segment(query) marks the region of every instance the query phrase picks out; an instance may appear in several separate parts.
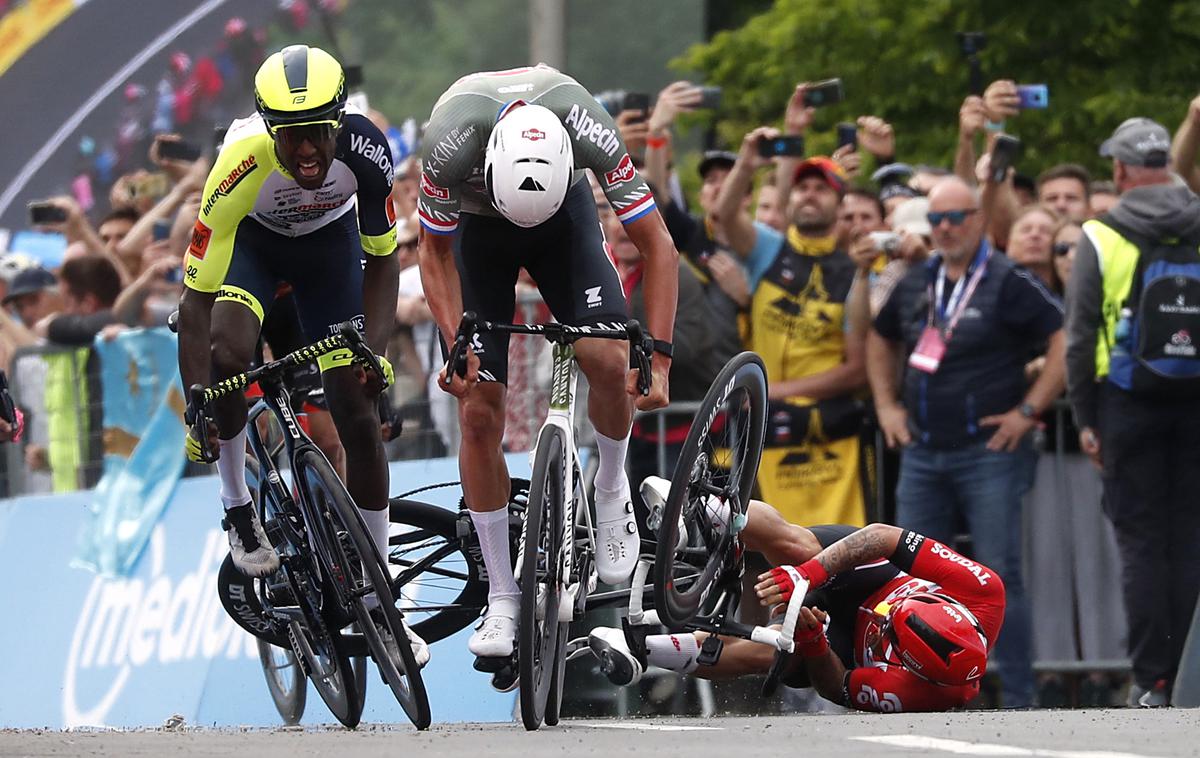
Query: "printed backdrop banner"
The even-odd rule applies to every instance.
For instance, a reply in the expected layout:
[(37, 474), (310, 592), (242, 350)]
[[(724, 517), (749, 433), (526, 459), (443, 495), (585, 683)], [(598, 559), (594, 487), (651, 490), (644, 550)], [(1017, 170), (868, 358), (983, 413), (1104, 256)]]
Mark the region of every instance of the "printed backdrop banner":
[(93, 492), (79, 536), (78, 564), (108, 576), (128, 576), (141, 554), (182, 473), (185, 462), (183, 448), (185, 429), (182, 419), (183, 403), (177, 364), (177, 337), (166, 328), (126, 331), (110, 341), (98, 337), (93, 347), (100, 365), (104, 421), (104, 466), (102, 478)]

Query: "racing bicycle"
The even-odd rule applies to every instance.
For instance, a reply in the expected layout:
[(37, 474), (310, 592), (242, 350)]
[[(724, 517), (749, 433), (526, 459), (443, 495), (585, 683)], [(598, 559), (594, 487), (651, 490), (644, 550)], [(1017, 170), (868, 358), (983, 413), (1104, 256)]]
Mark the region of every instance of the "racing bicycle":
[[(519, 680), (521, 720), (528, 731), (559, 723), (569, 623), (583, 616), (589, 594), (596, 589), (595, 535), (573, 427), (577, 370), (574, 342), (590, 338), (627, 340), (630, 344), (630, 368), (638, 369), (638, 390), (644, 395), (650, 391), (650, 360), (654, 341), (635, 319), (627, 322), (623, 328), (576, 326), (554, 323), (532, 325), (498, 323), (479, 319), (470, 311), (463, 314), (446, 364), (461, 377), (466, 373), (467, 350), (478, 334), (493, 332), (541, 336), (552, 344), (551, 390), (548, 415), (537, 436), (522, 534), (517, 553), (517, 576), (521, 594), (515, 662)], [(504, 667), (513, 668), (512, 659), (477, 659), (477, 669), (502, 674)]]
[[(374, 546), (352, 498), (326, 458), (305, 433), (292, 410), (286, 371), (334, 350), (347, 350), (368, 370), (383, 375), (377, 359), (350, 321), (339, 326), (333, 335), (259, 367), (206, 387), (191, 386), (186, 417), (197, 439), (206, 441), (211, 403), (256, 381), (264, 395), (250, 410), (246, 435), (253, 455), (248, 461), (248, 482), (266, 534), (282, 560), (278, 571), (262, 580), (247, 581), (227, 557), (219, 574), (220, 594), (230, 616), (273, 645), (292, 649), (317, 691), (335, 717), (348, 728), (358, 725), (363, 707), (363, 687), (350, 662), (351, 656), (369, 652), (403, 710), (418, 729), (426, 729), (432, 721), (428, 699), (400, 611), (394, 600), (387, 565)], [(283, 429), (284, 458), (290, 465), (292, 488), (285, 483), (278, 461), (280, 449), (266, 445), (257, 422), (266, 413)], [(211, 462), (217, 457), (205, 446), (204, 457)]]

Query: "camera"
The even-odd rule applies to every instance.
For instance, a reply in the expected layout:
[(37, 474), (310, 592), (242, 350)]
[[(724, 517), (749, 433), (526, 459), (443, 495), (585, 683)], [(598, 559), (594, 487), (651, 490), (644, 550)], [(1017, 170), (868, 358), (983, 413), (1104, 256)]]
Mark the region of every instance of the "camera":
[(841, 78), (833, 78), (814, 83), (805, 88), (803, 99), (804, 105), (812, 107), (820, 107), (840, 102), (845, 98)]
[(956, 32), (956, 37), (962, 54), (966, 56), (975, 56), (986, 47), (986, 34), (983, 32)]
[(901, 241), (901, 236), (897, 233), (889, 231), (874, 231), (867, 234), (876, 248), (889, 255), (894, 254), (899, 248)]
[(29, 203), (28, 207), (29, 213), (29, 218), (31, 225), (39, 225), (57, 223), (64, 223), (67, 219), (67, 210), (50, 201), (38, 201)]
[(794, 157), (800, 157), (804, 155), (805, 145), (803, 136), (797, 135), (787, 135), (774, 138), (761, 137), (757, 144), (759, 156), (766, 158), (783, 156)]

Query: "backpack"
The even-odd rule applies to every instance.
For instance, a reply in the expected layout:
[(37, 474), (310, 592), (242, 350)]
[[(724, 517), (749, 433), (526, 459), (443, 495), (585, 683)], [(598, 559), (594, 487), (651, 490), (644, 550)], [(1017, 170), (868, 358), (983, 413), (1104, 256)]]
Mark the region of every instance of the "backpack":
[(1139, 254), (1128, 296), (1120, 306), (1110, 359), (1109, 380), (1123, 389), (1140, 394), (1174, 397), (1200, 394), (1200, 233), (1187, 237), (1151, 237), (1134, 231), (1106, 216), (1099, 219), (1137, 247)]

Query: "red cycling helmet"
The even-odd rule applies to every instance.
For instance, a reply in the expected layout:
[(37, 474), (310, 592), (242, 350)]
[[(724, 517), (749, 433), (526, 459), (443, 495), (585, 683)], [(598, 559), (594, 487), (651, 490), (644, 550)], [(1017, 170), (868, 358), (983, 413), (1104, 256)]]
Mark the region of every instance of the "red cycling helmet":
[(981, 678), (986, 670), (988, 643), (979, 622), (971, 612), (952, 598), (932, 592), (917, 592), (899, 601), (889, 610), (886, 633), (893, 645), (900, 665), (922, 678), (937, 684), (956, 686), (968, 684)]

